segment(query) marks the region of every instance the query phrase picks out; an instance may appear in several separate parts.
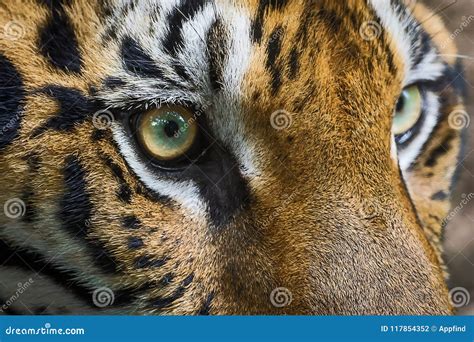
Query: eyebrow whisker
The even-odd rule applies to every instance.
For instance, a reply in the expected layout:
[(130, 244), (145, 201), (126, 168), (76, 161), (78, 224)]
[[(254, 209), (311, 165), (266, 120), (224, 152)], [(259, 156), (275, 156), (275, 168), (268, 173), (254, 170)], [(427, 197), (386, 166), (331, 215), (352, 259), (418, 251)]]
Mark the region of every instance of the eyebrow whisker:
[(437, 56), (442, 57), (456, 57), (462, 59), (474, 60), (474, 57), (469, 56), (465, 55), (455, 54), (437, 54)]

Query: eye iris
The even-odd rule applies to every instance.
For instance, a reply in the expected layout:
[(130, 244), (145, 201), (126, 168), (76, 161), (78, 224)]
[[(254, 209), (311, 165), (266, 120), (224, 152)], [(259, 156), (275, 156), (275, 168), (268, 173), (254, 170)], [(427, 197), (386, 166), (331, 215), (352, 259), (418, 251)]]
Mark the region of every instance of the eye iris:
[(173, 112), (167, 112), (161, 115), (152, 117), (150, 121), (152, 126), (153, 134), (158, 144), (164, 144), (169, 146), (173, 148), (179, 147), (179, 145), (186, 141), (187, 133), (186, 125), (186, 121), (179, 113)]
[(144, 114), (140, 120), (139, 129), (139, 139), (147, 151), (155, 158), (165, 160), (169, 160), (174, 159), (184, 154), (192, 145), (196, 135), (196, 130), (195, 123), (188, 123), (190, 116), (186, 111), (182, 113), (174, 110), (157, 110)]
[(393, 121), (393, 130), (395, 135), (399, 135), (404, 133), (411, 129), (418, 121), (421, 115), (422, 109), (422, 99), (420, 91), (417, 86), (411, 86), (411, 87), (404, 89), (396, 105), (396, 109)]

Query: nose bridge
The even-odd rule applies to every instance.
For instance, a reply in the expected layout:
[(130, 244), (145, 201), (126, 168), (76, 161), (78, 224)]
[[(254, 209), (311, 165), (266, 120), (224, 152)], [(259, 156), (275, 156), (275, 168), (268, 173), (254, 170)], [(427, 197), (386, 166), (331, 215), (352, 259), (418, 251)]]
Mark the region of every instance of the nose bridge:
[(284, 165), (285, 171), (283, 183), (290, 183), (289, 189), (298, 188), (310, 195), (314, 194), (317, 200), (320, 195), (325, 194), (342, 198), (349, 195), (353, 198), (387, 197), (398, 197), (404, 190), (404, 186), (397, 163), (392, 158), (390, 154), (390, 145), (382, 141), (365, 143), (363, 139), (355, 139), (353, 133), (347, 133), (346, 136), (330, 137), (330, 141), (322, 140), (315, 136), (313, 141), (303, 141), (300, 146), (293, 146), (291, 152), (294, 156), (290, 157), (288, 162)]
[[(315, 176), (312, 182), (305, 182), (302, 174), (293, 176), (300, 186), (288, 189), (278, 198), (278, 210), (269, 212), (265, 234), (269, 234), (270, 246), (275, 246), (275, 279), (293, 291), (294, 297), (304, 293), (317, 293), (318, 297), (299, 304), (311, 307), (313, 313), (328, 313), (337, 314), (341, 312), (357, 313), (406, 314), (421, 312), (428, 314), (446, 314), (450, 312), (447, 291), (438, 261), (417, 219), (416, 213), (406, 192), (402, 178), (395, 173), (379, 177), (361, 174), (356, 178), (326, 177), (326, 185), (320, 182), (321, 177)], [(362, 306), (360, 298), (365, 298)]]

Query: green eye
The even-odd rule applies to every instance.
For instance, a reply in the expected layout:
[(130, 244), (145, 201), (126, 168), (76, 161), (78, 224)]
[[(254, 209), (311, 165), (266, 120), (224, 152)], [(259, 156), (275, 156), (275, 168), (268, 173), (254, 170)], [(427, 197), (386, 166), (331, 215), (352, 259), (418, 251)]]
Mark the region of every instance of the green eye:
[(419, 120), (422, 112), (422, 96), (420, 90), (418, 86), (411, 86), (404, 89), (397, 103), (395, 112), (393, 120), (393, 131), (395, 136), (403, 134), (410, 130)]
[(197, 136), (198, 128), (197, 124), (192, 115), (186, 108), (179, 106), (165, 106), (158, 109), (151, 110), (140, 115), (137, 126), (137, 133), (139, 142), (148, 154), (154, 158), (163, 161), (168, 161), (176, 159), (184, 155), (192, 146)]

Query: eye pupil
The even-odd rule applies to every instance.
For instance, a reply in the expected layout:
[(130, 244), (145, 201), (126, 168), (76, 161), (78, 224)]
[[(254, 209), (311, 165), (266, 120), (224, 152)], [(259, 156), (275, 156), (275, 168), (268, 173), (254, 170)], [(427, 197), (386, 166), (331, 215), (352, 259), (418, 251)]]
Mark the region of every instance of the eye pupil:
[(398, 112), (402, 110), (404, 108), (405, 104), (405, 94), (402, 94), (402, 95), (399, 99), (396, 105), (396, 111)]
[(179, 124), (174, 121), (169, 121), (165, 124), (164, 129), (164, 131), (168, 138), (172, 138), (176, 136), (178, 134), (179, 130)]

